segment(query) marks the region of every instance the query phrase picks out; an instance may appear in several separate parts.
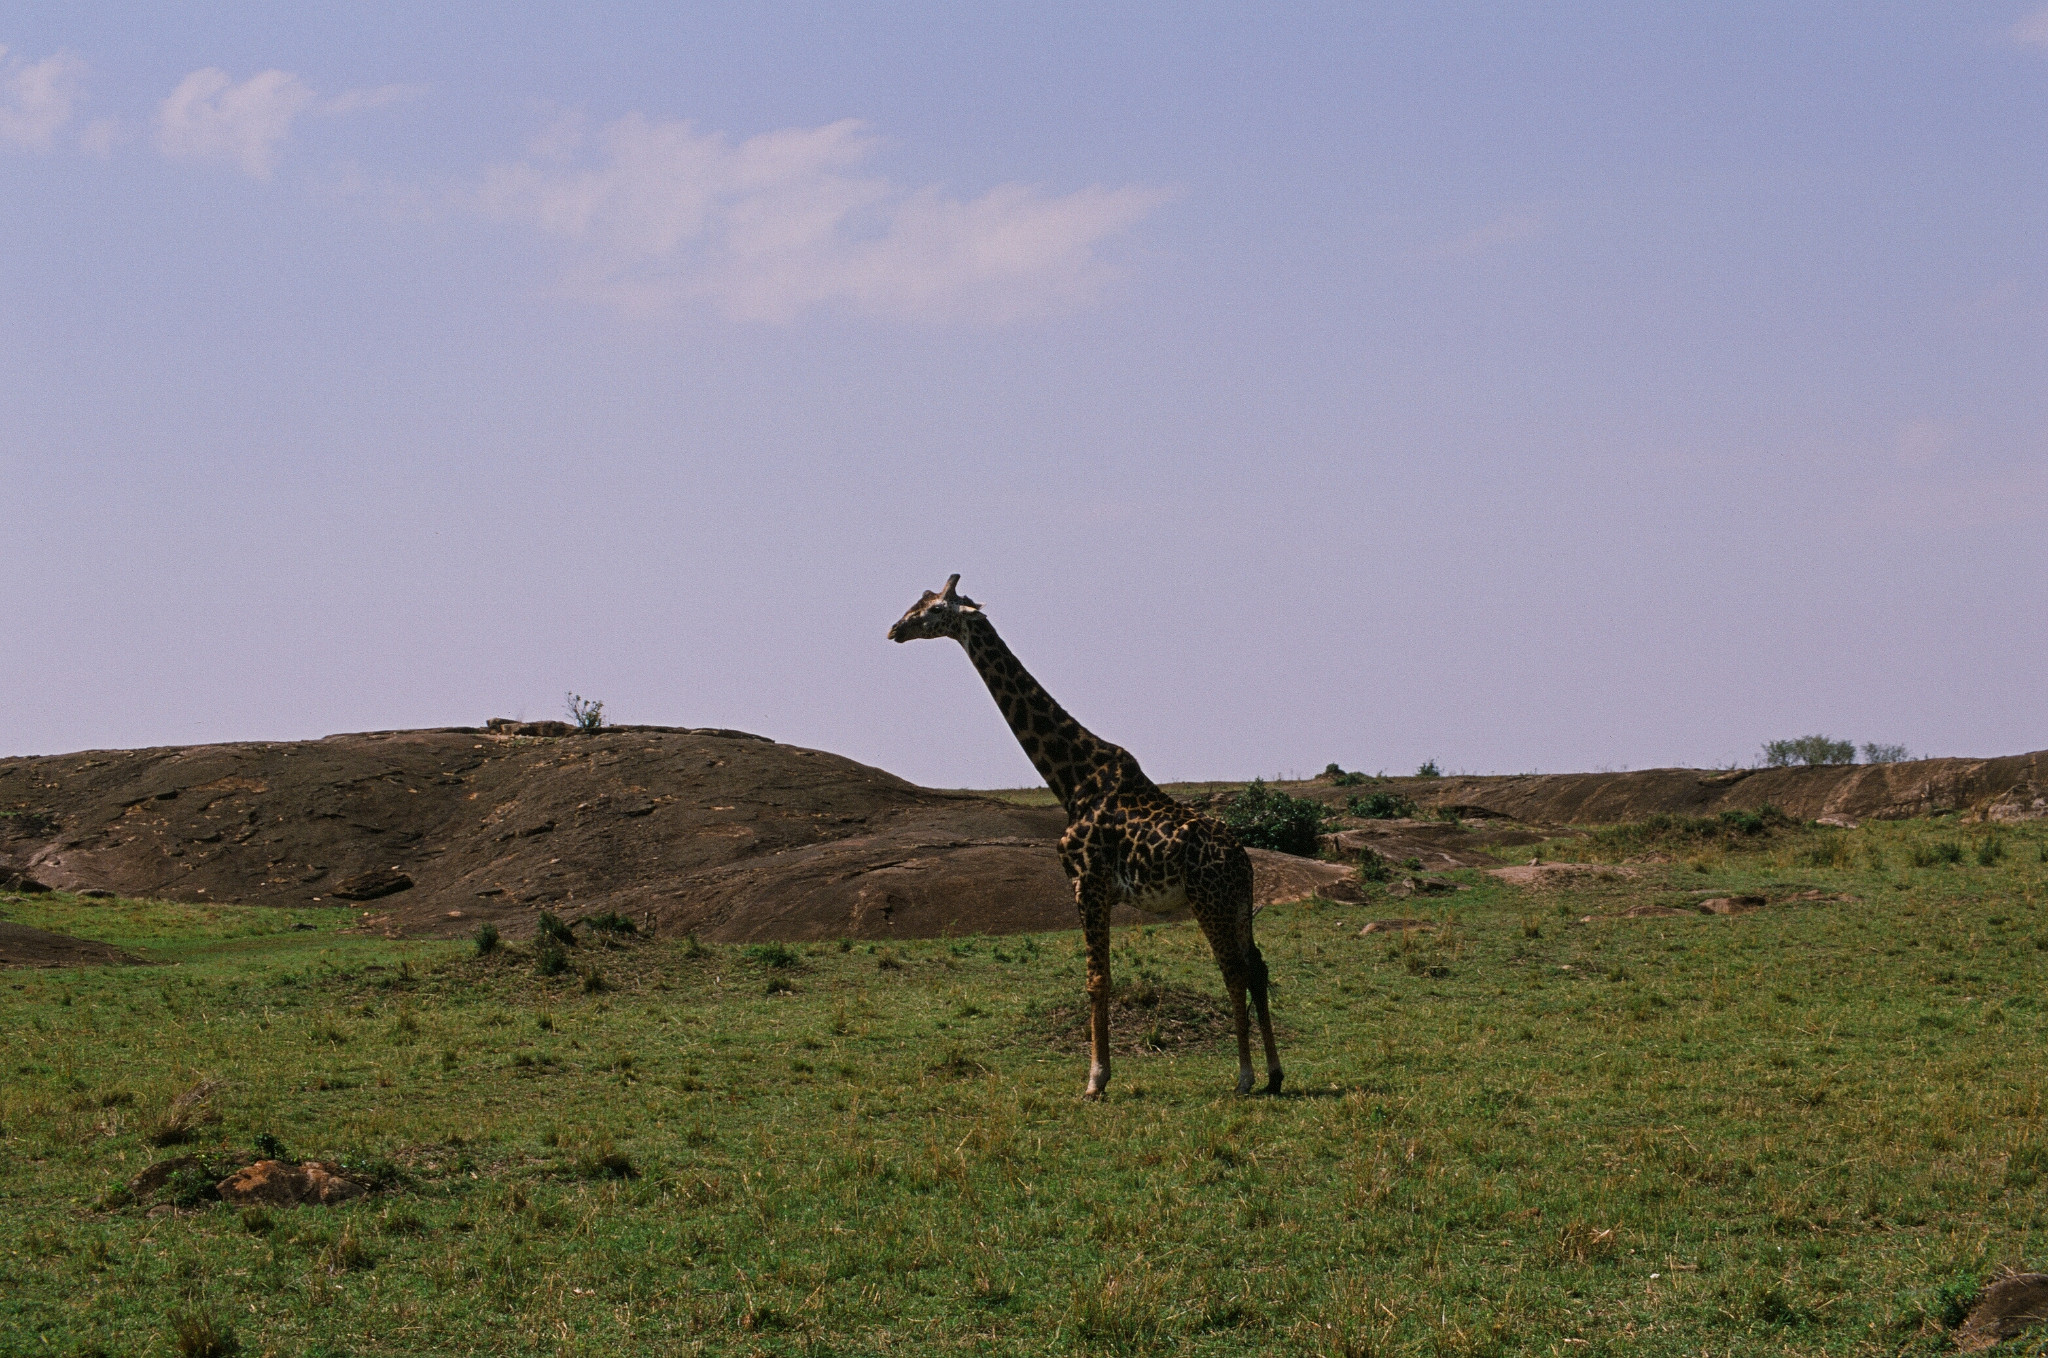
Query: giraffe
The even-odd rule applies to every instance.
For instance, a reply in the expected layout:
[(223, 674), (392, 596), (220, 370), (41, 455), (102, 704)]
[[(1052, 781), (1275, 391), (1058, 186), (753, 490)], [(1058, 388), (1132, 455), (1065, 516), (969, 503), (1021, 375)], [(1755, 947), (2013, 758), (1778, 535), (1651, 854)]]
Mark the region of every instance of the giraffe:
[(1283, 1077), (1268, 1007), (1269, 971), (1253, 937), (1253, 875), (1249, 856), (1227, 827), (1171, 799), (1147, 777), (1131, 754), (1086, 730), (1045, 691), (1010, 651), (978, 604), (957, 592), (958, 573), (939, 592), (927, 591), (888, 632), (896, 643), (949, 636), (963, 645), (1023, 749), (1067, 813), (1068, 825), (1057, 846), (1061, 863), (1074, 888), (1086, 941), (1092, 1058), (1084, 1098), (1100, 1099), (1110, 1078), (1110, 918), (1113, 905), (1125, 901), (1147, 912), (1163, 913), (1187, 906), (1211, 946), (1231, 999), (1240, 1061), (1237, 1093), (1250, 1094), (1254, 1084), (1247, 993), (1256, 1008), (1263, 1039), (1268, 1093), (1279, 1093)]

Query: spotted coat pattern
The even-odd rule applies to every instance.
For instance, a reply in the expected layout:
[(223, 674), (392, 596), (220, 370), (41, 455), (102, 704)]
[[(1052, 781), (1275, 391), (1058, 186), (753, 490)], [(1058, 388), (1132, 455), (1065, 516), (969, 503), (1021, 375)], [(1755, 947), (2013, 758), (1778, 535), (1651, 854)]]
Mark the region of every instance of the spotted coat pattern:
[(1211, 946), (1231, 999), (1240, 1055), (1239, 1093), (1250, 1093), (1253, 1082), (1247, 997), (1258, 1011), (1270, 1091), (1278, 1092), (1283, 1078), (1269, 1017), (1267, 968), (1253, 937), (1253, 875), (1249, 857), (1227, 826), (1172, 799), (1147, 777), (1129, 752), (1094, 735), (1072, 718), (1021, 665), (977, 604), (957, 593), (957, 574), (939, 592), (927, 591), (889, 632), (897, 642), (948, 636), (962, 644), (1025, 752), (1064, 808), (1069, 821), (1058, 847), (1062, 867), (1073, 884), (1087, 947), (1092, 1049), (1087, 1095), (1098, 1098), (1109, 1080), (1110, 913), (1118, 902), (1159, 913), (1188, 908)]

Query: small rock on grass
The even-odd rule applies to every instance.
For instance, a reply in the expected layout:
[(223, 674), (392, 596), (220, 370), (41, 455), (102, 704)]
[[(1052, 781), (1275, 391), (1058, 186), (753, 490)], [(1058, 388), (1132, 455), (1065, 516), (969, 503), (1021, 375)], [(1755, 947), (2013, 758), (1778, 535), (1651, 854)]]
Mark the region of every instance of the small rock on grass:
[(324, 1164), (311, 1161), (296, 1165), (277, 1160), (261, 1160), (220, 1181), (216, 1188), (224, 1201), (244, 1205), (292, 1206), (308, 1203), (331, 1205), (363, 1195), (367, 1190), (364, 1186), (334, 1173)]
[(1438, 925), (1433, 921), (1418, 919), (1399, 918), (1370, 921), (1359, 930), (1359, 937), (1380, 933), (1401, 932), (1411, 930), (1434, 930)]

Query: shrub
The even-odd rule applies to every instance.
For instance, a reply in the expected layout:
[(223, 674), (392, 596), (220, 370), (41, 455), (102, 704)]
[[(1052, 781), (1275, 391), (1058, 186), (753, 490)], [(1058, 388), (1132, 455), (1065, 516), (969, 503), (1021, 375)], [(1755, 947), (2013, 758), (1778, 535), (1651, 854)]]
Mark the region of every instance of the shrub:
[(1851, 764), (1855, 762), (1856, 750), (1854, 742), (1834, 739), (1823, 735), (1810, 735), (1797, 738), (1768, 741), (1763, 748), (1764, 763), (1768, 767), (1814, 766)]
[(257, 1134), (253, 1139), (252, 1146), (258, 1156), (265, 1159), (286, 1161), (292, 1158), (283, 1142), (272, 1133), (265, 1131)]
[(1354, 795), (1348, 800), (1347, 807), (1350, 813), (1361, 818), (1378, 819), (1411, 818), (1415, 816), (1417, 808), (1412, 800), (1398, 793), (1382, 790), (1363, 797)]
[(1244, 845), (1304, 856), (1314, 856), (1328, 812), (1318, 803), (1268, 789), (1263, 780), (1254, 780), (1225, 810), (1222, 819)]
[(1385, 856), (1370, 848), (1364, 848), (1359, 851), (1357, 872), (1361, 883), (1381, 883), (1391, 880), (1393, 873), (1393, 866)]
[(642, 1174), (628, 1154), (616, 1148), (612, 1140), (604, 1139), (589, 1147), (579, 1159), (576, 1166), (578, 1173), (587, 1178), (635, 1179)]
[(488, 956), (498, 951), (501, 943), (500, 933), (494, 924), (487, 922), (480, 925), (474, 935), (475, 954), (480, 957)]
[(552, 941), (564, 948), (577, 946), (572, 928), (552, 912), (542, 911), (537, 919), (536, 933), (537, 945)]
[(783, 970), (793, 969), (801, 964), (801, 955), (785, 944), (777, 941), (747, 947), (745, 951), (747, 957), (758, 964), (772, 969)]
[(1774, 830), (1796, 828), (1797, 822), (1769, 803), (1752, 810), (1729, 809), (1708, 817), (1687, 817), (1658, 812), (1641, 820), (1597, 829), (1588, 836), (1590, 843), (1604, 851), (1624, 855), (1716, 844), (1730, 848), (1742, 846), (1746, 841), (1764, 839)]
[(1334, 762), (1325, 766), (1324, 775), (1336, 786), (1356, 786), (1368, 782), (1368, 776), (1360, 772), (1347, 772)]
[(1800, 857), (1801, 863), (1807, 866), (1822, 868), (1845, 868), (1850, 865), (1851, 856), (1847, 843), (1838, 838), (1830, 837), (1804, 852)]
[(330, 1272), (373, 1269), (378, 1261), (376, 1254), (356, 1230), (353, 1221), (343, 1228), (341, 1235), (323, 1254)]
[(1718, 821), (1730, 830), (1745, 836), (1761, 836), (1773, 829), (1795, 827), (1796, 823), (1772, 804), (1766, 803), (1753, 811), (1732, 809), (1719, 812)]
[(583, 989), (586, 993), (600, 993), (610, 988), (600, 968), (593, 966), (582, 971)]
[(543, 937), (535, 948), (535, 964), (537, 973), (545, 978), (563, 974), (569, 967), (568, 955), (562, 945), (552, 938)]
[(2005, 856), (2005, 845), (2002, 839), (1995, 837), (1987, 837), (1979, 843), (1976, 856), (1979, 866), (1993, 866)]
[(170, 1316), (175, 1350), (183, 1358), (228, 1358), (239, 1351), (239, 1343), (232, 1327), (210, 1313), (195, 1310), (175, 1312)]
[(1758, 1288), (1751, 1297), (1751, 1310), (1756, 1319), (1768, 1325), (1784, 1327), (1796, 1327), (1804, 1324), (1813, 1318), (1812, 1311), (1797, 1302), (1782, 1285), (1774, 1283)]
[(632, 919), (618, 912), (608, 910), (584, 917), (580, 922), (589, 930), (615, 935), (634, 935), (638, 933), (638, 927)]
[(1885, 764), (1908, 761), (1912, 758), (1906, 746), (1899, 744), (1867, 743), (1862, 746), (1863, 762), (1867, 764)]
[(1916, 845), (1910, 853), (1913, 866), (1922, 868), (1935, 866), (1960, 864), (1964, 858), (1964, 849), (1959, 840), (1947, 840), (1928, 845)]
[(1429, 759), (1417, 768), (1416, 776), (1423, 778), (1437, 778), (1442, 776), (1440, 768), (1434, 759)]
[(1967, 1318), (1970, 1307), (1981, 1290), (1981, 1280), (1973, 1273), (1959, 1273), (1939, 1283), (1931, 1290), (1930, 1303), (1926, 1308), (1927, 1314), (1945, 1329), (1956, 1329)]
[(605, 725), (602, 701), (588, 701), (573, 693), (565, 694), (567, 712), (572, 722), (581, 732), (594, 733)]
[(176, 1170), (166, 1180), (159, 1193), (159, 1200), (174, 1206), (188, 1209), (219, 1198), (217, 1178), (202, 1165), (194, 1164)]

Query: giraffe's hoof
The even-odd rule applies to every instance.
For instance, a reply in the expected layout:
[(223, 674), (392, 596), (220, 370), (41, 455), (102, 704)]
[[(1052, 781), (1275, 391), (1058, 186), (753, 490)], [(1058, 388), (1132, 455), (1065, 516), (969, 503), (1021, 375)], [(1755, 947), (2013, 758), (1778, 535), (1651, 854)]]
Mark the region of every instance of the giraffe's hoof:
[(1269, 1095), (1276, 1095), (1281, 1092), (1285, 1073), (1276, 1068), (1270, 1074), (1265, 1093)]
[(1250, 1068), (1242, 1070), (1236, 1086), (1236, 1093), (1241, 1096), (1252, 1094), (1254, 1086), (1254, 1077)]
[(1103, 1089), (1091, 1086), (1085, 1090), (1081, 1097), (1084, 1101), (1093, 1102), (1100, 1102), (1103, 1097)]

